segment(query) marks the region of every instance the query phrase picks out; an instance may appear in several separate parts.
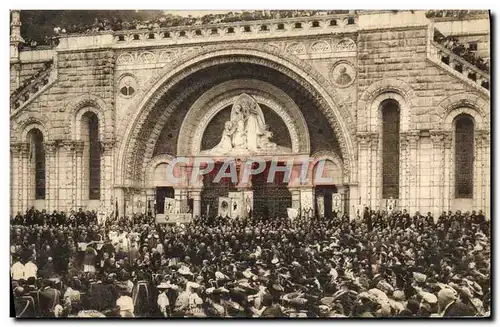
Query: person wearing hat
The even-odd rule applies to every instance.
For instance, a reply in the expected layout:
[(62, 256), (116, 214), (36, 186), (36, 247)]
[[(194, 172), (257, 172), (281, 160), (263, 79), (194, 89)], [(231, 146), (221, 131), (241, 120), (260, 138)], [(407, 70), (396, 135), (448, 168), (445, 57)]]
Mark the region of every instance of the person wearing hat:
[(121, 287), (119, 291), (119, 296), (117, 300), (116, 301), (116, 305), (119, 309), (120, 318), (121, 317), (135, 317), (134, 312), (134, 302), (132, 298), (127, 293), (127, 291), (125, 287)]
[(169, 281), (160, 283), (157, 287), (158, 288), (160, 292), (157, 299), (157, 304), (160, 310), (161, 314), (165, 317), (169, 317), (170, 315), (170, 300), (167, 293), (169, 290), (173, 288), (173, 286), (170, 282), (170, 279)]

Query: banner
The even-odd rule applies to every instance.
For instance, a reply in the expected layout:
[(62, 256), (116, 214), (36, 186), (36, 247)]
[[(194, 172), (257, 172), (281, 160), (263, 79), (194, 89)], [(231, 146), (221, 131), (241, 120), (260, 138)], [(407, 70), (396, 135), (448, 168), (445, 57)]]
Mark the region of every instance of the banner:
[(319, 216), (323, 216), (325, 215), (324, 204), (324, 196), (322, 195), (316, 197), (317, 211), (318, 209), (317, 213)]
[(218, 215), (222, 217), (229, 217), (230, 215), (230, 211), (231, 199), (228, 197), (219, 197)]
[(236, 219), (234, 218), (240, 217), (242, 216), (241, 211), (241, 202), (242, 202), (240, 198), (231, 198), (230, 214), (231, 218)]
[(253, 191), (244, 191), (242, 192), (243, 198), (244, 212), (244, 216), (246, 217), (250, 216), (250, 215), (253, 210)]
[(299, 213), (298, 209), (294, 208), (287, 208), (287, 212), (288, 216), (291, 220), (295, 220), (298, 217)]
[(164, 214), (167, 215), (167, 214), (171, 214), (175, 213), (175, 199), (171, 198), (165, 197), (164, 210)]
[(336, 212), (342, 212), (343, 210), (341, 194), (337, 193), (333, 193), (332, 196), (332, 210)]
[(170, 214), (165, 214), (164, 217), (166, 223), (179, 223), (177, 224), (187, 223), (191, 222), (192, 218), (192, 215), (189, 213), (172, 213)]
[(387, 212), (390, 214), (392, 214), (396, 207), (396, 200), (391, 197), (387, 200)]

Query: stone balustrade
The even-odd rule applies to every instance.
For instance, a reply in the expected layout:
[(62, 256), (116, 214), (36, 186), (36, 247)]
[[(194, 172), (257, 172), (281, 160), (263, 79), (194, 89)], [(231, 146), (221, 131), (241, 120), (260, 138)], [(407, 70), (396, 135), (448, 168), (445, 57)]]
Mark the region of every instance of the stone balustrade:
[(345, 31), (356, 27), (357, 21), (357, 16), (346, 14), (338, 15), (299, 17), (280, 19), (262, 20), (215, 24), (171, 27), (151, 30), (126, 30), (113, 32), (115, 44), (123, 44), (129, 46), (135, 44), (147, 44), (152, 42), (171, 43), (197, 42), (202, 40), (209, 41), (222, 38), (224, 40), (235, 38), (239, 39), (246, 38), (277, 37), (287, 35), (303, 35), (316, 34), (322, 31), (329, 33), (337, 31)]
[(490, 75), (482, 71), (478, 68), (452, 52), (452, 51), (436, 42), (430, 41), (429, 58), (444, 67), (450, 72), (459, 77), (464, 79), (477, 86), (482, 90), (489, 94), (490, 86)]
[(26, 85), (21, 87), (12, 93), (10, 99), (11, 107), (11, 111), (19, 109), (34, 97), (38, 93), (52, 82), (55, 80), (56, 71), (51, 64), (45, 69), (40, 72)]

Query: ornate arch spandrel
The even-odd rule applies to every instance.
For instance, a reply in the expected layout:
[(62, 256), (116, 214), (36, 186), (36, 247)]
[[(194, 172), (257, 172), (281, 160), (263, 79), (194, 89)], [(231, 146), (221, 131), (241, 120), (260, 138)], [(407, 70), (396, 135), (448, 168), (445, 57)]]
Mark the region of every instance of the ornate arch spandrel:
[[(331, 83), (311, 66), (294, 56), (282, 54), (280, 50), (266, 45), (244, 44), (235, 45), (230, 44), (203, 47), (192, 51), (168, 64), (149, 81), (150, 87), (146, 86), (130, 105), (129, 110), (131, 121), (128, 126), (124, 126), (125, 134), (119, 153), (117, 165), (117, 171), (124, 174), (116, 177), (123, 184), (132, 184), (139, 168), (134, 166), (135, 162), (131, 157), (141, 145), (137, 142), (139, 133), (153, 107), (161, 98), (165, 91), (189, 75), (203, 68), (229, 62), (244, 62), (267, 66), (281, 72), (299, 82), (306, 90), (312, 94), (323, 113), (329, 121), (339, 141), (344, 161), (344, 169), (349, 175), (351, 171), (355, 177), (355, 170), (350, 169), (350, 163), (355, 166), (355, 160), (351, 133), (354, 129), (352, 117)], [(137, 106), (140, 110), (136, 111)]]

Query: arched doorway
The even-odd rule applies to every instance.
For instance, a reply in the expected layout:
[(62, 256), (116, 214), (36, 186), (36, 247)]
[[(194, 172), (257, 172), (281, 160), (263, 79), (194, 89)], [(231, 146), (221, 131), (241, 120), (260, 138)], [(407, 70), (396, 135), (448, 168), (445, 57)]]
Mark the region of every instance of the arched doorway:
[[(269, 178), (271, 171), (271, 162), (268, 162), (264, 171), (259, 174), (252, 176), (253, 206), (253, 215), (254, 217), (266, 219), (276, 217), (283, 217), (287, 215), (287, 208), (292, 207), (292, 198), (291, 193), (288, 188), (288, 182), (285, 178), (285, 173), (280, 171), (275, 172), (274, 178)], [(276, 165), (279, 167), (284, 166), (283, 162)]]
[(331, 153), (325, 153), (322, 155), (316, 155), (316, 162), (312, 171), (312, 178), (314, 187), (315, 205), (315, 211), (317, 216), (323, 216), (329, 218), (337, 217), (345, 212), (346, 202), (344, 195), (339, 193), (340, 189), (343, 189), (341, 165), (337, 156)]
[[(269, 84), (283, 92), (295, 104), (287, 118), (277, 115), (295, 128), (287, 128), (290, 135), (290, 142), (297, 155), (308, 155), (316, 151), (330, 151), (342, 154), (342, 179), (349, 180), (349, 163), (354, 162), (347, 117), (349, 114), (345, 106), (337, 105), (326, 88), (328, 83), (309, 67), (304, 71), (298, 62), (283, 60), (279, 55), (262, 50), (231, 48), (231, 51), (216, 49), (213, 53), (203, 52), (173, 67), (155, 80), (147, 94), (138, 95), (136, 103), (131, 104), (129, 109), (133, 122), (128, 125), (117, 162), (117, 181), (123, 185), (137, 185), (144, 184), (142, 178), (144, 170), (151, 158), (163, 155), (196, 157), (197, 153), (192, 149), (201, 150), (203, 144), (194, 145), (196, 138), (199, 125), (204, 121), (203, 110), (209, 110), (225, 100), (226, 94), (215, 94), (203, 105), (201, 113), (192, 115), (194, 119), (186, 119), (198, 100), (216, 86), (236, 80), (251, 80)], [(210, 181), (204, 181), (202, 185), (181, 185), (196, 200), (200, 196), (201, 208), (200, 213), (206, 212), (206, 205), (208, 201), (215, 207), (216, 190), (208, 185)], [(274, 103), (287, 109), (292, 108), (274, 96), (271, 88), (249, 90), (238, 84), (232, 91), (245, 93), (265, 99), (267, 95)], [(279, 185), (286, 200), (279, 208), (291, 207), (290, 192), (284, 185)], [(314, 131), (314, 135), (302, 144), (303, 130)], [(293, 115), (294, 110), (304, 117), (302, 122)], [(260, 187), (257, 193), (266, 194), (267, 188)], [(188, 135), (187, 142), (180, 139), (180, 135)], [(271, 102), (268, 109), (277, 113)], [(295, 188), (294, 201), (300, 198)], [(282, 214), (286, 214), (286, 209), (279, 209)], [(299, 149), (308, 149), (304, 153)], [(214, 111), (213, 119), (218, 112)], [(301, 145), (307, 144), (307, 148)]]

